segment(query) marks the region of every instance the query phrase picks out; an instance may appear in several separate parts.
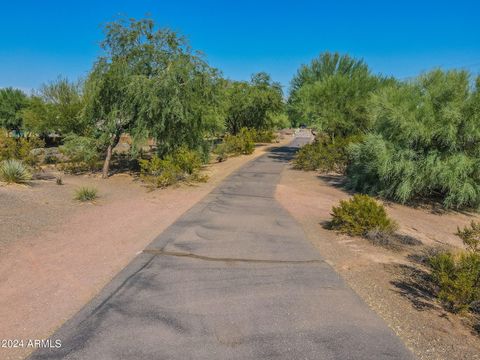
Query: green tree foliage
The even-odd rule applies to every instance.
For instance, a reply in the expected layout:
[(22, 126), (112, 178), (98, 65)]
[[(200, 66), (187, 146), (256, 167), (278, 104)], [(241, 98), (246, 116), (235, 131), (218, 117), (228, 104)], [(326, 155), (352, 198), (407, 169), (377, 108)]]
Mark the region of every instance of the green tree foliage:
[(297, 125), (301, 123), (307, 124), (331, 136), (346, 136), (365, 132), (369, 130), (371, 123), (367, 109), (368, 100), (372, 92), (385, 84), (393, 81), (372, 75), (367, 65), (361, 60), (357, 60), (347, 55), (326, 52), (322, 54), (308, 65), (303, 65), (298, 71), (291, 83), (291, 91), (288, 103), (288, 110), (291, 122)]
[(444, 71), (436, 70), (420, 77), (412, 83), (391, 85), (380, 90), (371, 100), (371, 117), (373, 124), (373, 133), (366, 136), (362, 143), (351, 145), (349, 152), (350, 156), (350, 163), (347, 171), (350, 187), (363, 192), (379, 194), (403, 203), (417, 198), (435, 198), (440, 200), (446, 208), (478, 207), (480, 203), (480, 126), (480, 109), (479, 80), (475, 90), (471, 90), (468, 72), (462, 71)]
[(277, 83), (272, 81), (269, 75), (265, 73), (259, 73), (253, 75), (250, 82), (234, 81), (227, 82), (225, 85), (225, 120), (227, 130), (232, 134), (237, 134), (242, 128), (261, 129), (270, 129), (274, 127), (283, 109), (283, 98), (281, 86)]
[(23, 122), (23, 115), (22, 110), (27, 107), (28, 103), (28, 97), (20, 90), (9, 87), (7, 88), (0, 89), (0, 128), (4, 128), (11, 131), (18, 131), (22, 128)]
[(52, 133), (60, 134), (64, 135), (70, 133), (83, 134), (86, 130), (87, 124), (81, 116), (81, 112), (84, 106), (82, 90), (82, 83), (71, 82), (65, 78), (58, 78), (57, 80), (42, 86), (36, 95), (32, 96), (29, 106), (23, 111), (24, 121), (24, 125), (26, 129), (45, 136)]
[(144, 139), (149, 135), (156, 140), (159, 154), (163, 156), (172, 152), (183, 145), (192, 148), (200, 147), (205, 135), (221, 128), (221, 115), (216, 107), (218, 99), (219, 79), (217, 72), (213, 69), (198, 55), (192, 52), (185, 39), (169, 29), (156, 29), (152, 20), (121, 19), (107, 25), (105, 29), (105, 40), (101, 43), (105, 53), (96, 63), (86, 84), (86, 105), (84, 116), (94, 122), (95, 134), (105, 145), (107, 154), (104, 169), (104, 177), (107, 173), (112, 149), (118, 141), (121, 133), (128, 132), (136, 139)]

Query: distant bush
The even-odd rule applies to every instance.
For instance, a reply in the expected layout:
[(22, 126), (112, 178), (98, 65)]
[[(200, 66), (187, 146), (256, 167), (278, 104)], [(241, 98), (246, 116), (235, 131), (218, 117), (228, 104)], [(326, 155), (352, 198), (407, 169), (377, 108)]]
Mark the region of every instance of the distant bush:
[(28, 169), (23, 163), (22, 161), (14, 159), (9, 159), (1, 162), (0, 165), (0, 179), (5, 182), (10, 183), (22, 183), (26, 182), (32, 178), (31, 174)]
[(372, 198), (366, 195), (355, 194), (350, 200), (341, 200), (339, 206), (332, 207), (332, 219), (330, 223), (331, 228), (353, 236), (365, 236), (369, 232), (374, 230), (378, 232), (389, 234), (393, 233), (397, 229), (397, 224), (393, 220), (389, 218), (385, 210), (384, 206), (378, 203)]
[(254, 133), (250, 130), (246, 128), (242, 128), (237, 135), (232, 135), (228, 134), (223, 138), (223, 143), (218, 145), (214, 152), (218, 153), (220, 152), (226, 154), (238, 155), (243, 154), (249, 154), (253, 153), (255, 146), (254, 137)]
[(182, 147), (171, 155), (169, 155), (162, 159), (155, 155), (149, 160), (140, 160), (141, 178), (148, 184), (153, 187), (158, 188), (166, 187), (182, 180), (205, 181), (205, 177), (199, 174), (202, 164), (202, 160), (200, 155), (198, 152)]
[(436, 255), (430, 258), (430, 264), (432, 271), (432, 277), (438, 288), (438, 298), (446, 304), (448, 309), (455, 312), (467, 310), (473, 307), (475, 303), (480, 303), (480, 223), (472, 222), (470, 226), (458, 231), (457, 234), (462, 240), (467, 249), (459, 253), (445, 252)]
[(100, 159), (96, 141), (91, 138), (71, 134), (65, 137), (64, 141), (64, 145), (59, 148), (60, 152), (66, 156), (70, 161), (64, 165), (65, 170), (75, 172), (81, 171), (94, 170), (98, 168)]
[(32, 151), (34, 149), (43, 147), (44, 143), (41, 139), (34, 137), (27, 138), (23, 137), (16, 138), (8, 136), (5, 130), (0, 129), (0, 160), (15, 159), (22, 160), (28, 164), (32, 166), (36, 164), (37, 158)]
[(75, 195), (74, 199), (83, 202), (95, 200), (98, 196), (98, 191), (96, 188), (92, 187), (81, 187), (75, 191)]
[(294, 168), (309, 171), (318, 170), (322, 172), (334, 172), (343, 173), (346, 169), (348, 158), (348, 146), (353, 143), (359, 142), (361, 139), (360, 135), (355, 136), (330, 138), (330, 136), (322, 134), (312, 143), (304, 146), (297, 152), (294, 162)]
[(480, 204), (480, 133), (477, 128), (480, 111), (480, 77), (477, 81), (477, 88), (472, 92), (468, 73), (463, 71), (452, 71), (444, 72), (437, 70), (422, 76), (412, 83), (398, 84), (385, 87), (372, 97), (370, 108), (373, 124), (373, 133), (366, 136), (363, 142), (349, 146), (348, 186), (355, 190), (367, 193), (380, 195), (403, 203), (418, 199), (432, 199), (440, 201), (447, 208), (478, 208)]
[(275, 133), (271, 130), (261, 130), (251, 129), (250, 131), (252, 135), (253, 141), (256, 143), (271, 143), (275, 141), (277, 137)]

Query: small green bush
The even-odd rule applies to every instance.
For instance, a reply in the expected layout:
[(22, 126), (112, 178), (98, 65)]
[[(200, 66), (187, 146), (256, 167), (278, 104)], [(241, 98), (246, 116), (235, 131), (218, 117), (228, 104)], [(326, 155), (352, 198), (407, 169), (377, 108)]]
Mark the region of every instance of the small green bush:
[(436, 255), (430, 258), (430, 263), (432, 271), (432, 277), (438, 288), (438, 298), (446, 304), (448, 309), (455, 312), (467, 310), (476, 303), (480, 302), (480, 224), (472, 221), (470, 227), (466, 227), (462, 230), (458, 229), (457, 234), (462, 240), (467, 250), (459, 253), (445, 252)]
[(98, 191), (96, 188), (92, 187), (81, 187), (75, 191), (75, 195), (74, 199), (82, 202), (91, 201), (97, 198), (98, 196)]
[(275, 139), (276, 141), (276, 136), (274, 132), (271, 130), (261, 130), (251, 129), (250, 131), (252, 135), (253, 141), (256, 143), (270, 143), (274, 142)]
[(435, 256), (430, 259), (430, 264), (432, 271), (432, 277), (434, 282), (438, 287), (437, 297), (446, 304), (448, 309), (454, 312), (464, 311), (469, 309), (474, 303), (480, 301), (480, 254), (472, 252), (465, 252), (458, 254), (453, 254), (449, 252), (445, 252)]
[(152, 187), (157, 188), (161, 188), (166, 187), (173, 184), (182, 179), (182, 171), (179, 166), (174, 164), (171, 158), (167, 159), (160, 159), (156, 154), (149, 160), (140, 160), (141, 176), (142, 180), (148, 184)]
[(344, 173), (347, 165), (348, 157), (348, 145), (361, 141), (361, 136), (340, 137), (332, 138), (326, 135), (322, 135), (317, 137), (315, 141), (302, 147), (296, 155), (294, 162), (294, 168), (309, 171), (313, 171), (318, 170), (322, 172), (333, 172)]
[(9, 159), (1, 162), (0, 165), (0, 179), (5, 182), (10, 183), (22, 183), (26, 182), (31, 179), (31, 174), (28, 169), (23, 163), (22, 161), (14, 159)]
[(166, 187), (182, 180), (202, 181), (206, 181), (206, 177), (199, 174), (202, 164), (202, 159), (200, 154), (196, 151), (190, 150), (185, 147), (182, 147), (171, 155), (169, 155), (162, 159), (155, 155), (149, 160), (140, 160), (141, 178), (152, 187), (157, 188)]
[(475, 253), (480, 253), (480, 223), (472, 221), (470, 227), (466, 227), (462, 230), (459, 228), (457, 228), (457, 234), (462, 240), (467, 249), (468, 250)]
[(228, 153), (226, 145), (223, 143), (221, 144), (219, 144), (214, 150), (214, 152), (217, 156), (217, 158), (216, 158), (218, 162), (222, 162), (228, 159)]
[(348, 200), (341, 200), (339, 206), (332, 207), (332, 219), (330, 223), (331, 228), (353, 236), (357, 235), (364, 236), (370, 231), (374, 230), (388, 234), (393, 233), (397, 228), (397, 224), (387, 216), (384, 206), (378, 203), (372, 198), (367, 195), (361, 195), (357, 194)]
[(64, 166), (65, 170), (73, 172), (90, 171), (97, 169), (99, 165), (100, 158), (95, 139), (71, 134), (65, 137), (64, 141), (64, 145), (59, 148), (60, 152), (69, 159), (69, 163)]
[(229, 154), (236, 155), (245, 154), (249, 154), (253, 153), (255, 146), (254, 137), (254, 133), (250, 130), (246, 128), (242, 128), (237, 135), (232, 135), (228, 134), (223, 138), (223, 143), (217, 146), (215, 153), (220, 146), (224, 148), (220, 148), (224, 153)]
[(44, 142), (40, 139), (35, 137), (26, 138), (22, 137), (16, 138), (8, 136), (6, 131), (0, 128), (0, 160), (17, 159), (22, 160), (26, 163), (33, 166), (37, 163), (37, 157), (32, 152), (33, 149), (40, 148), (44, 146)]
[(191, 175), (199, 171), (202, 165), (202, 159), (199, 153), (195, 151), (189, 149), (185, 147), (180, 147), (171, 157), (172, 162), (178, 166), (186, 175)]

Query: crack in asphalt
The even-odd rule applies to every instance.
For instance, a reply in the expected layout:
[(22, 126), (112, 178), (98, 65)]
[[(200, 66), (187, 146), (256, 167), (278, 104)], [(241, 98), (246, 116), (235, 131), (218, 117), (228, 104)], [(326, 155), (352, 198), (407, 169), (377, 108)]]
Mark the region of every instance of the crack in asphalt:
[(167, 251), (159, 249), (146, 249), (142, 252), (153, 255), (169, 256), (176, 257), (183, 257), (197, 259), (206, 261), (223, 262), (234, 262), (257, 263), (284, 264), (306, 264), (325, 263), (325, 261), (321, 259), (295, 260), (285, 260), (263, 259), (234, 258), (224, 257), (212, 257), (182, 252)]

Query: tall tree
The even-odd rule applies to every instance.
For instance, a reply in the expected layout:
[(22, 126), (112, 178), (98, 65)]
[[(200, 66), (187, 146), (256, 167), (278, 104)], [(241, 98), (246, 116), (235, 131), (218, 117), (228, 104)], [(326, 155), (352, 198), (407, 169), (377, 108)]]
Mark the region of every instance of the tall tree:
[(104, 54), (97, 61), (87, 81), (85, 90), (86, 104), (84, 116), (92, 121), (95, 135), (103, 146), (106, 153), (102, 176), (107, 178), (113, 149), (118, 142), (121, 134), (125, 132), (130, 133), (135, 141), (150, 136), (156, 140), (159, 153), (164, 155), (183, 145), (193, 148), (200, 145), (208, 131), (214, 131), (220, 124), (215, 108), (218, 97), (218, 74), (197, 54), (192, 51), (185, 38), (168, 29), (156, 29), (152, 19), (121, 19), (106, 25), (105, 38), (101, 44)]
[(28, 96), (20, 90), (9, 87), (7, 88), (0, 89), (0, 127), (10, 130), (18, 131), (22, 128), (23, 122), (23, 115), (22, 111), (25, 109), (28, 104)]
[(280, 84), (273, 82), (268, 74), (263, 73), (253, 74), (250, 82), (243, 82), (237, 81), (231, 82), (226, 85), (226, 129), (233, 134), (238, 133), (242, 127), (261, 129), (266, 129), (272, 127), (273, 121), (273, 116), (281, 112), (283, 108), (283, 96)]
[(43, 85), (40, 89), (31, 99), (29, 106), (24, 112), (25, 127), (30, 130), (42, 135), (47, 135), (51, 133), (66, 134), (73, 133), (81, 135), (86, 131), (87, 124), (81, 116), (81, 112), (84, 105), (82, 90), (82, 83), (78, 82), (71, 82), (66, 78), (59, 77), (57, 80)]
[(291, 120), (294, 124), (305, 123), (333, 136), (338, 135), (343, 136), (365, 132), (371, 127), (367, 111), (367, 102), (372, 92), (389, 80), (372, 75), (367, 65), (361, 60), (357, 60), (347, 55), (326, 52), (322, 54), (308, 65), (303, 65), (292, 80), (291, 85), (291, 91), (288, 102), (288, 110)]

